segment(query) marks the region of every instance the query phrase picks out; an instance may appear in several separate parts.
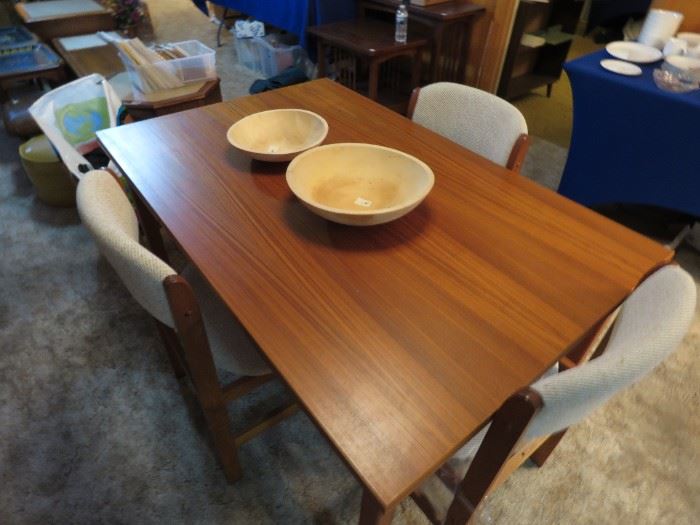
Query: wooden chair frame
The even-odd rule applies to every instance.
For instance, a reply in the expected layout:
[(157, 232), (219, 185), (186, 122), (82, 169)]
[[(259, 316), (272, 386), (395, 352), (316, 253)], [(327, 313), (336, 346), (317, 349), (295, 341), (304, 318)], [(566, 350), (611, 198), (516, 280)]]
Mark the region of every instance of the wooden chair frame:
[[(526, 156), (531, 141), (528, 134), (521, 133), (514, 143), (505, 167), (510, 170), (519, 173)], [(415, 109), (421, 88), (417, 86), (412, 92), (407, 108), (406, 117), (412, 120)]]
[[(565, 434), (566, 430), (530, 441), (523, 446), (518, 445), (533, 418), (543, 405), (542, 397), (534, 389), (527, 387), (508, 398), (495, 414), (487, 432), (463, 479), (459, 479), (456, 473), (446, 464), (437, 473), (439, 478), (455, 495), (444, 521), (440, 521), (434, 508), (424, 495), (415, 492), (410, 495), (433, 525), (463, 525), (468, 523), (488, 494), (497, 488), (518, 468), (529, 458), (539, 467), (543, 465)], [(583, 364), (604, 351), (613, 324), (620, 310), (619, 306), (595, 327), (588, 335), (558, 362), (561, 371)]]
[[(233, 483), (241, 477), (241, 468), (238, 459), (238, 447), (299, 410), (299, 405), (295, 402), (280, 406), (269, 412), (262, 421), (249, 427), (238, 435), (233, 435), (227, 408), (227, 403), (240, 398), (255, 389), (278, 377), (273, 373), (257, 376), (244, 376), (227, 385), (220, 385), (199, 305), (190, 284), (179, 274), (165, 277), (163, 284), (175, 325), (175, 329), (155, 320), (160, 335), (177, 379), (189, 377), (196, 397), (211, 435), (216, 454), (222, 466), (228, 483)], [(151, 251), (167, 263), (169, 262), (160, 231), (160, 226), (139, 195), (133, 192), (140, 223)]]

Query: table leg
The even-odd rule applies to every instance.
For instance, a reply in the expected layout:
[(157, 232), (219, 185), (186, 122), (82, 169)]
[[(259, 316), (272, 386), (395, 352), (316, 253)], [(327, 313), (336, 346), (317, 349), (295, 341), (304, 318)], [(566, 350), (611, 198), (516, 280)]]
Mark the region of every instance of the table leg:
[(443, 74), (441, 64), (444, 61), (442, 55), (443, 50), (442, 50), (444, 34), (444, 26), (441, 24), (435, 27), (435, 31), (433, 37), (433, 41), (431, 61), (431, 67), (430, 82), (435, 82), (448, 80)]
[(391, 523), (395, 509), (394, 508), (384, 509), (376, 499), (369, 489), (365, 488), (364, 487), (363, 492), (359, 522), (359, 525), (388, 525)]
[(320, 37), (317, 37), (317, 64), (318, 62), (317, 78), (325, 78), (327, 74), (327, 70), (326, 59), (327, 61), (326, 52), (326, 47)]
[(462, 35), (462, 40), (463, 44), (458, 54), (459, 60), (457, 70), (457, 82), (461, 83), (465, 83), (467, 79), (467, 65), (472, 35), (472, 21), (469, 20), (461, 24), (463, 28)]
[(227, 16), (229, 8), (227, 7), (226, 7), (223, 12), (217, 31), (217, 47), (221, 47), (221, 34), (222, 30), (225, 25), (226, 16)]
[(160, 258), (160, 259), (169, 264), (169, 260), (160, 230), (160, 224), (148, 207), (143, 201), (141, 197), (136, 191), (131, 191), (134, 198), (138, 219), (147, 241), (150, 251)]
[(423, 48), (418, 48), (412, 58), (413, 62), (412, 67), (411, 88), (412, 90), (417, 87), (420, 83), (421, 68), (422, 56)]
[(369, 76), (368, 97), (372, 100), (377, 100), (378, 98), (379, 71), (380, 67), (380, 61), (376, 59), (370, 59), (369, 68)]

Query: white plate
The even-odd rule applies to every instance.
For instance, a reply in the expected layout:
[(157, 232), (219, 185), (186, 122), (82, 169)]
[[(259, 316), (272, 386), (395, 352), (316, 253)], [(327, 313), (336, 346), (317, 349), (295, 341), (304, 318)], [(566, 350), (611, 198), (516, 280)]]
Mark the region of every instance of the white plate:
[(606, 45), (606, 49), (609, 54), (618, 59), (643, 64), (655, 62), (663, 58), (663, 54), (659, 49), (635, 42), (616, 41)]
[(601, 60), (600, 65), (605, 69), (612, 72), (623, 75), (630, 76), (636, 76), (641, 75), (642, 71), (640, 67), (634, 64), (627, 62), (619, 60), (611, 59), (604, 59), (606, 60)]

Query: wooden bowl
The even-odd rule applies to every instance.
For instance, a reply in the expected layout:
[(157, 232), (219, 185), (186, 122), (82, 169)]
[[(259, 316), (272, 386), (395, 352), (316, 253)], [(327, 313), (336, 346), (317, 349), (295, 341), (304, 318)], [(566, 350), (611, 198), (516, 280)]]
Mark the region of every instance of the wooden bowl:
[(271, 162), (282, 162), (290, 160), (300, 153), (322, 143), (328, 132), (328, 124), (322, 117), (315, 113), (299, 109), (279, 109), (260, 112), (248, 116), (240, 120), (231, 126), (227, 133), (227, 141), (236, 148), (248, 154), (254, 159)]
[(343, 224), (364, 226), (389, 222), (410, 212), (427, 196), (434, 184), (434, 174), (428, 165), (412, 156), (390, 148), (375, 145), (356, 143), (343, 143), (322, 146), (308, 151), (295, 158), (287, 168), (286, 179), (291, 191), (313, 212), (329, 220)]

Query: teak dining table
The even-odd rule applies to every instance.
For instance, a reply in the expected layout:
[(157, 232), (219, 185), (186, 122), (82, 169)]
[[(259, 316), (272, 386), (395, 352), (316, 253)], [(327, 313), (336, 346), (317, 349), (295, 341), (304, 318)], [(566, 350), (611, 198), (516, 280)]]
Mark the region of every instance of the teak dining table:
[[(389, 523), (396, 505), (489, 421), (490, 417), (511, 394), (532, 382), (581, 341), (653, 270), (672, 261), (672, 251), (594, 212), (497, 165), (346, 88), (324, 79), (101, 131), (97, 139), (129, 180), (137, 195), (246, 328), (270, 362), (364, 487), (360, 523)], [(411, 213), (391, 223), (368, 228), (337, 225), (312, 214), (291, 194), (284, 177), (286, 165), (254, 161), (228, 144), (225, 131), (240, 118), (262, 110), (293, 107), (315, 111), (327, 120), (330, 130), (325, 143), (366, 142), (399, 149), (426, 162), (435, 171), (435, 186), (425, 201)]]

